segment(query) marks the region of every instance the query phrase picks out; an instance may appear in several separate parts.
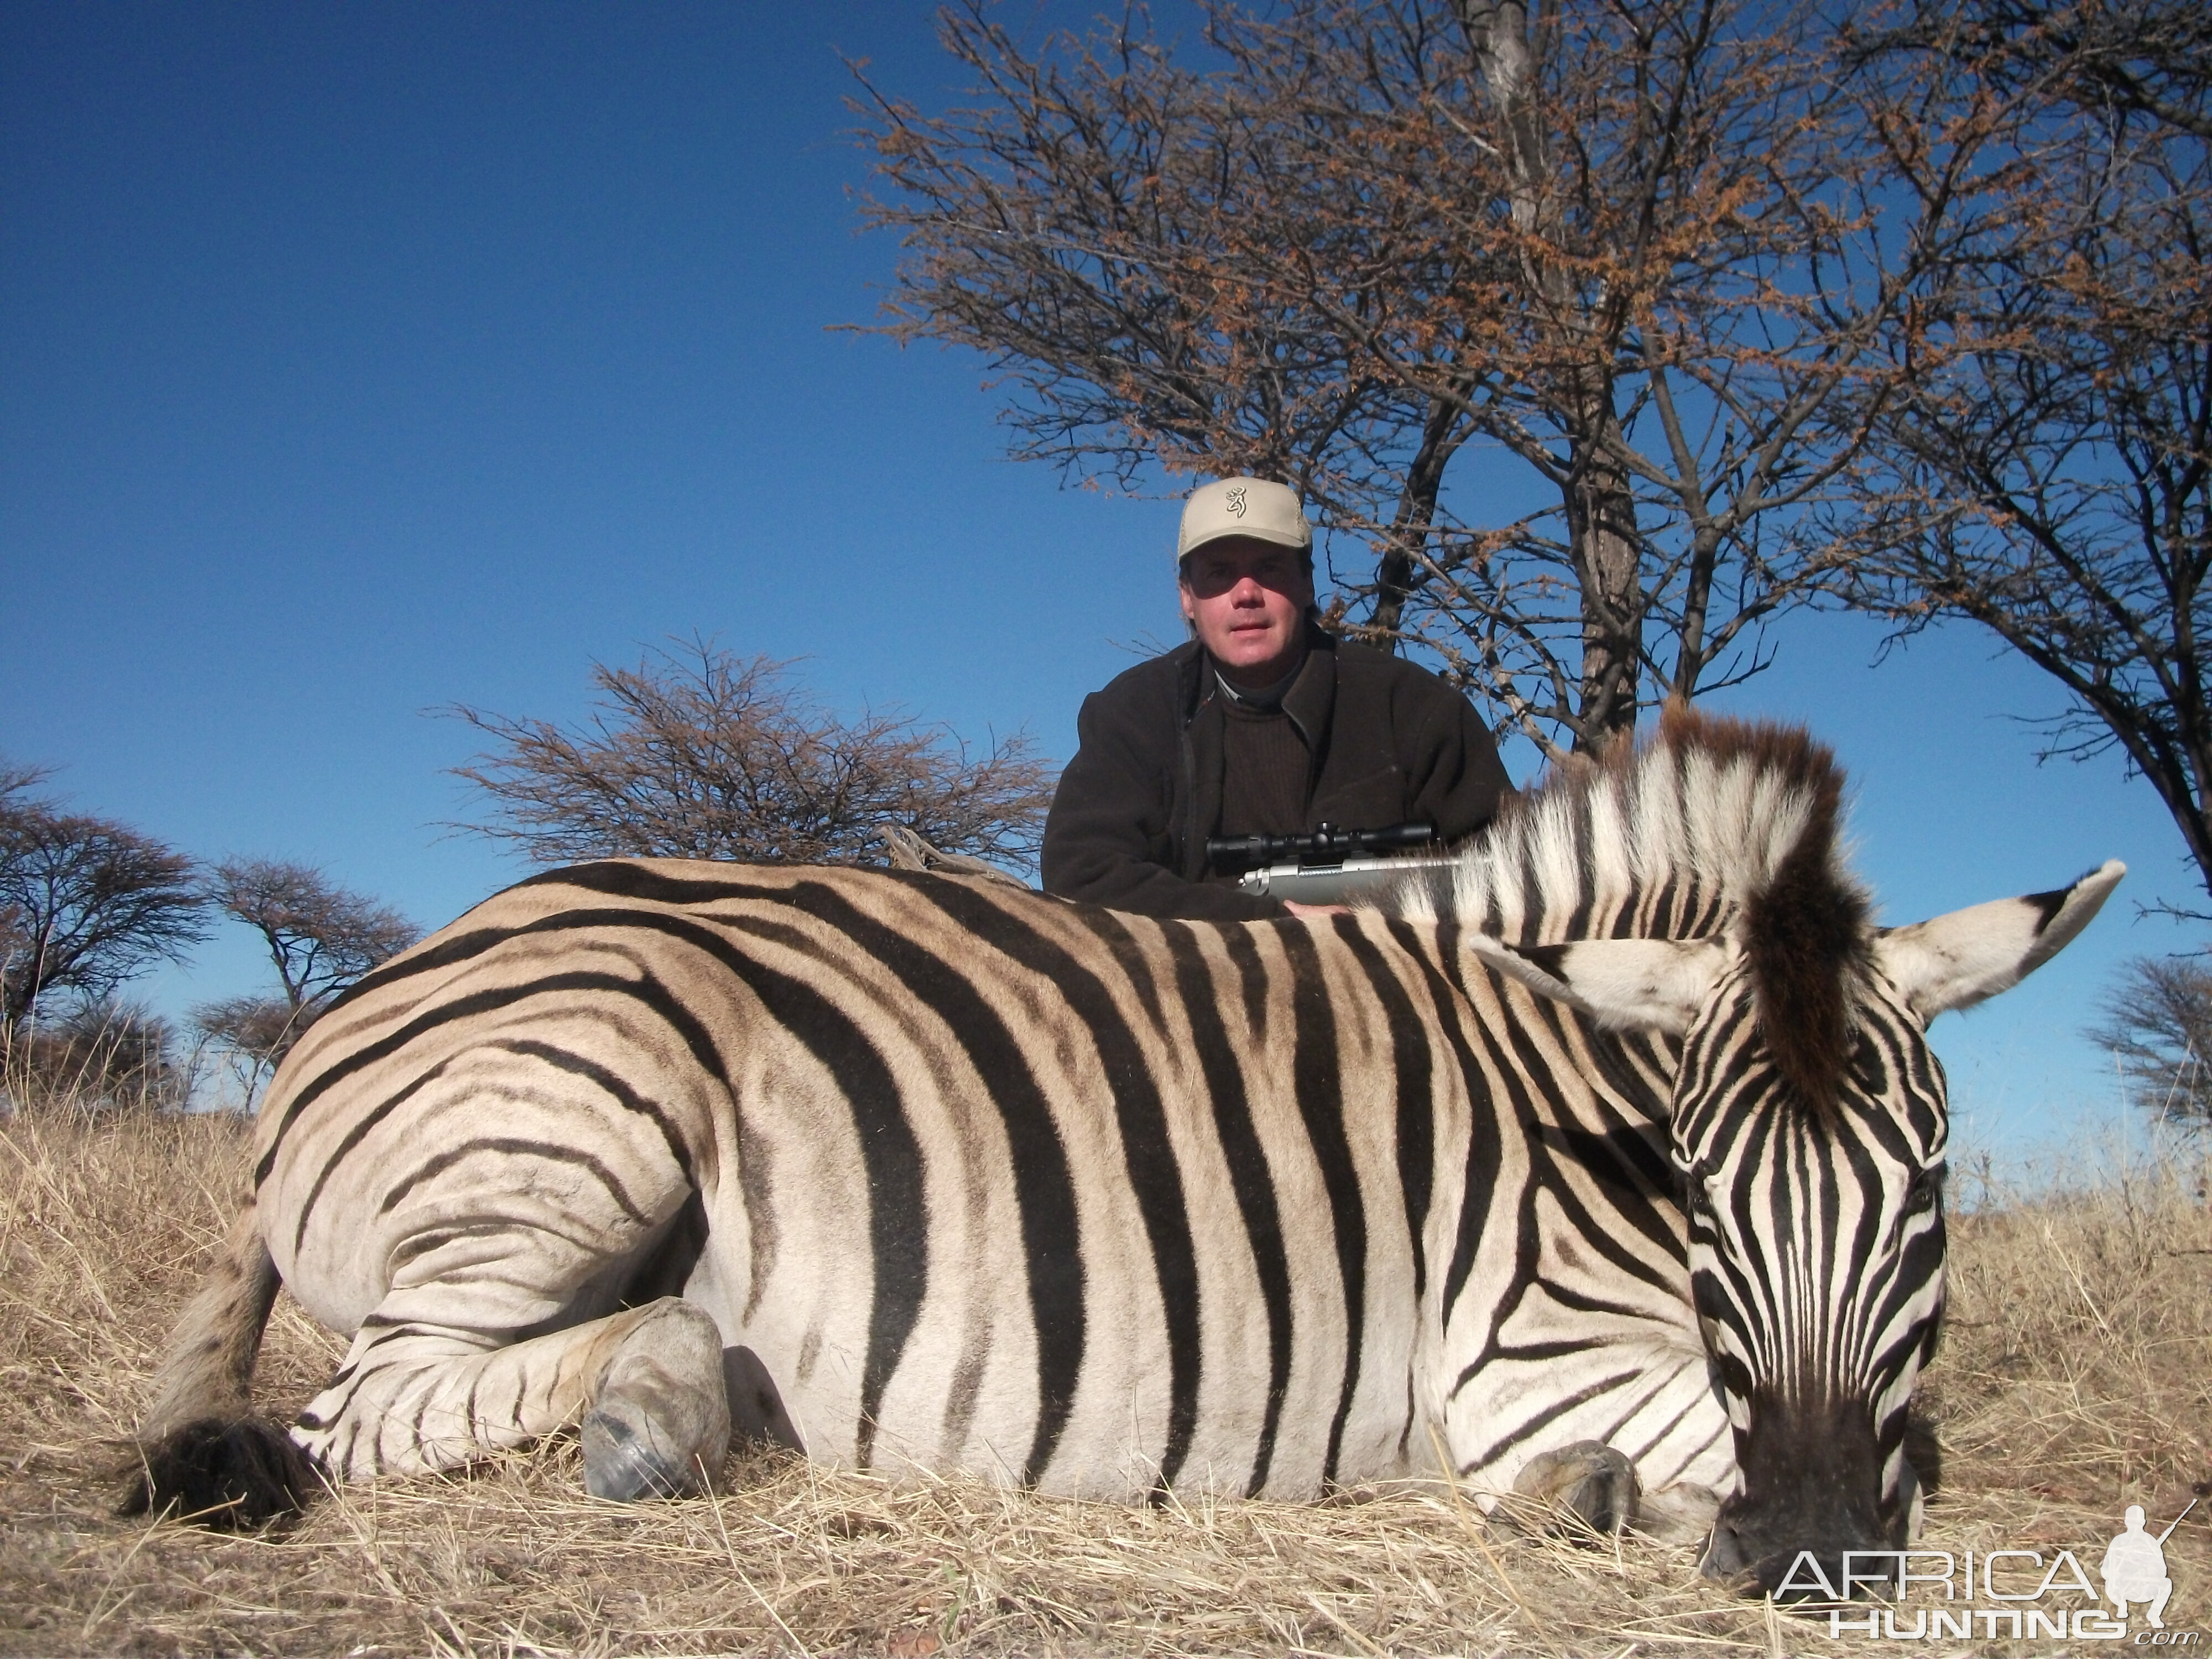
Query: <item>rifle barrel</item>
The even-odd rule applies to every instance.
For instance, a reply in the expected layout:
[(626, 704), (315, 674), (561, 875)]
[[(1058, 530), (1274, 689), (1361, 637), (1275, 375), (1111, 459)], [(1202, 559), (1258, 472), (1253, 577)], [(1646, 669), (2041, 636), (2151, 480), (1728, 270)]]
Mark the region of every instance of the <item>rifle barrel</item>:
[(1454, 868), (1458, 860), (1449, 854), (1408, 857), (1352, 856), (1333, 864), (1316, 865), (1282, 862), (1250, 871), (1239, 878), (1240, 890), (1252, 895), (1303, 903), (1340, 903), (1352, 897), (1378, 895), (1401, 876), (1426, 870)]
[(2193, 1497), (2190, 1503), (2165, 1531), (2159, 1534), (2157, 1540), (2161, 1546), (2196, 1505), (2199, 1499)]

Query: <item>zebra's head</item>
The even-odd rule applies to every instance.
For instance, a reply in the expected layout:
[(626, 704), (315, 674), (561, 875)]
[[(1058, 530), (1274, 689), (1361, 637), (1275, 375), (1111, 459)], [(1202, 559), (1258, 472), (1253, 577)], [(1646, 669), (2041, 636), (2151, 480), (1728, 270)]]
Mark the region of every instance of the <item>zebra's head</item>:
[[(1842, 782), (1826, 753), (1795, 732), (1680, 721), (1636, 763), (1613, 769), (1626, 860), (1645, 867), (1615, 904), (1590, 894), (1583, 936), (1531, 944), (1528, 927), (1494, 929), (1476, 948), (1504, 974), (1613, 1028), (1666, 1033), (1680, 1042), (1667, 1118), (1686, 1226), (1692, 1295), (1713, 1371), (1735, 1433), (1741, 1487), (1723, 1503), (1705, 1559), (1708, 1573), (1777, 1589), (1804, 1549), (1834, 1573), (1843, 1551), (1899, 1547), (1908, 1538), (1918, 1489), (1903, 1446), (1911, 1393), (1935, 1343), (1942, 1303), (1945, 1246), (1942, 1194), (1948, 1115), (1944, 1077), (1925, 1037), (1934, 1016), (2002, 992), (2052, 955), (2085, 926), (2125, 871), (2113, 862), (2060, 891), (1981, 905), (1905, 928), (1881, 930), (1835, 847)], [(1667, 860), (1654, 856), (1655, 793), (1668, 793), (1698, 836), (1732, 844), (1727, 880), (1714, 880), (1713, 860), (1678, 842)], [(1608, 785), (1583, 781), (1571, 794), (1586, 884), (1596, 867), (1587, 837), (1607, 814), (1590, 804)], [(1650, 905), (1653, 875), (1672, 878), (1668, 907)]]

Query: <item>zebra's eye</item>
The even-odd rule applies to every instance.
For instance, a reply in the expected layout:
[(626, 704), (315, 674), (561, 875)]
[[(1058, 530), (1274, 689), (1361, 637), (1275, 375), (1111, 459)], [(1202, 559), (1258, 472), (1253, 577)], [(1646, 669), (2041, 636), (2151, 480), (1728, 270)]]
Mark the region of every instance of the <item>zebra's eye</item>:
[(1707, 1200), (1715, 1166), (1703, 1158), (1693, 1161), (1686, 1166), (1679, 1166), (1686, 1201), (1693, 1204), (1700, 1203)]
[(1940, 1195), (1946, 1171), (1946, 1164), (1939, 1163), (1917, 1170), (1908, 1189), (1905, 1208), (1909, 1212), (1919, 1212), (1931, 1207)]

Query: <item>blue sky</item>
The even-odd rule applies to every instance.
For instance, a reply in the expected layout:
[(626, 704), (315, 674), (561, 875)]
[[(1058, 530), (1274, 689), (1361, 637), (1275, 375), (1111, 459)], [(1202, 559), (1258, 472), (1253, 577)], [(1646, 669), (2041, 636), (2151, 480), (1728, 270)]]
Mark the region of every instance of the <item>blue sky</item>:
[[(0, 9), (0, 754), (55, 765), (76, 805), (122, 818), (191, 853), (302, 858), (436, 926), (519, 872), (490, 845), (440, 828), (470, 808), (449, 769), (477, 747), (445, 704), (561, 719), (583, 712), (588, 666), (695, 630), (737, 650), (805, 659), (809, 684), (842, 708), (899, 703), (977, 738), (1025, 725), (1055, 761), (1070, 754), (1079, 698), (1133, 660), (1127, 642), (1179, 637), (1170, 572), (1175, 504), (1064, 488), (1049, 471), (1005, 462), (980, 361), (836, 329), (870, 319), (896, 246), (857, 232), (846, 54), (925, 104), (950, 83), (924, 6), (16, 4)], [(2112, 762), (2039, 766), (2020, 718), (2058, 706), (2043, 678), (1972, 635), (1940, 635), (1873, 667), (1880, 630), (1850, 617), (1796, 617), (1778, 630), (1778, 666), (1717, 705), (1808, 721), (1853, 772), (1860, 860), (1893, 921), (2061, 882), (2109, 856), (2134, 868), (2111, 913), (2062, 958), (2006, 999), (1936, 1027), (1966, 1140), (2003, 1146), (2119, 1129), (2108, 1060), (2078, 1036), (2089, 1005), (2121, 958), (2195, 942), (2129, 902), (2191, 896), (2179, 839), (2149, 789)], [(138, 988), (166, 1011), (258, 985), (266, 967), (239, 933)]]

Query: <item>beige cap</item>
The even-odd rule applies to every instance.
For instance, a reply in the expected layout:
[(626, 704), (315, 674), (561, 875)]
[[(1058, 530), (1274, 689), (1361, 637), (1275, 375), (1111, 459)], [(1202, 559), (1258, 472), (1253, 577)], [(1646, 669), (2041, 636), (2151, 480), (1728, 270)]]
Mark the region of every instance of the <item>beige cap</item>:
[(1208, 542), (1232, 536), (1246, 537), (1309, 552), (1312, 544), (1312, 531), (1296, 494), (1285, 484), (1245, 477), (1224, 478), (1202, 486), (1189, 496), (1182, 517), (1176, 556), (1179, 569), (1183, 557)]

